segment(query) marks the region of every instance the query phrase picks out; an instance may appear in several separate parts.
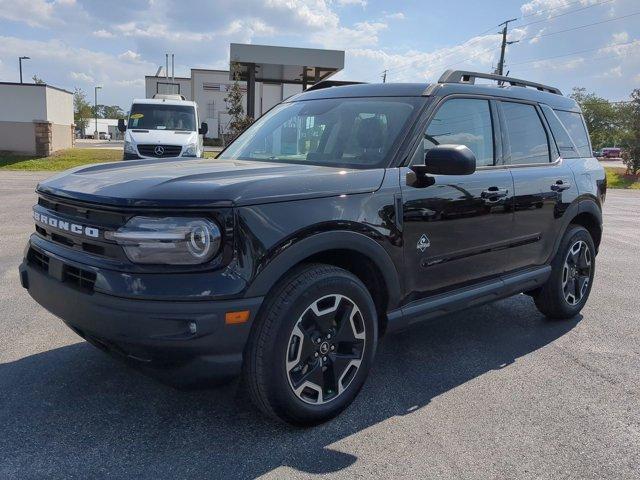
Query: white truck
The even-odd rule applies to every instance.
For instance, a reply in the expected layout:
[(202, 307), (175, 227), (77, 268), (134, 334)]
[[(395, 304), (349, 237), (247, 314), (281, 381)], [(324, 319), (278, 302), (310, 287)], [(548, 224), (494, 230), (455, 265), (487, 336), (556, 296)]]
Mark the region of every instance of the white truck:
[(203, 137), (208, 132), (208, 126), (204, 122), (199, 124), (197, 104), (192, 101), (186, 101), (182, 95), (163, 95), (157, 94), (151, 99), (134, 99), (127, 122), (123, 119), (119, 119), (118, 128), (124, 135), (124, 151), (123, 160), (152, 158), (187, 157), (202, 157), (204, 152)]

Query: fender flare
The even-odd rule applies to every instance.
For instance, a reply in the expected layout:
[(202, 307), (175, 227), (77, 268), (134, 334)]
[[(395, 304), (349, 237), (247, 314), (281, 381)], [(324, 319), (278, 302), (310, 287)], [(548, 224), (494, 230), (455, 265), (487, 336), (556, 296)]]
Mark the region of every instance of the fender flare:
[(589, 197), (583, 197), (575, 200), (566, 210), (563, 215), (563, 224), (561, 234), (557, 236), (554, 245), (553, 254), (550, 258), (554, 258), (560, 246), (561, 241), (567, 229), (574, 219), (579, 215), (585, 213), (589, 214), (594, 217), (602, 232), (602, 212), (600, 207), (595, 198)]
[(315, 234), (305, 238), (293, 244), (280, 253), (266, 265), (266, 267), (255, 276), (246, 292), (245, 297), (265, 296), (274, 285), (290, 269), (308, 257), (325, 251), (338, 249), (343, 250), (353, 250), (366, 256), (377, 266), (381, 273), (386, 286), (389, 300), (388, 309), (394, 308), (400, 300), (400, 278), (394, 263), (385, 249), (373, 239), (363, 234), (350, 231), (330, 231)]

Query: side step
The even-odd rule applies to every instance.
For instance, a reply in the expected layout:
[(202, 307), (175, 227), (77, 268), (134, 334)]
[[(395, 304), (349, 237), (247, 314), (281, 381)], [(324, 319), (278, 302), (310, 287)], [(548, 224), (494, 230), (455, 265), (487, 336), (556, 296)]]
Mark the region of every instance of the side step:
[(403, 329), (413, 324), (471, 307), (477, 306), (514, 295), (519, 293), (537, 288), (545, 283), (551, 272), (551, 266), (546, 266), (507, 276), (488, 282), (463, 288), (412, 302), (388, 313), (387, 333)]

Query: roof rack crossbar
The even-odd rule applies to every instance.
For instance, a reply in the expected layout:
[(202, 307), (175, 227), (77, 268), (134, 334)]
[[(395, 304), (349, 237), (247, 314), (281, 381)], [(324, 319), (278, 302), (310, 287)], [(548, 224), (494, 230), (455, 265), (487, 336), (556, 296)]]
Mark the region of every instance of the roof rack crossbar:
[(507, 83), (513, 86), (530, 87), (543, 91), (559, 95), (563, 94), (558, 88), (534, 82), (495, 74), (458, 70), (447, 70), (442, 75), (438, 81), (438, 83), (453, 83), (474, 84), (477, 78), (492, 80), (502, 83)]

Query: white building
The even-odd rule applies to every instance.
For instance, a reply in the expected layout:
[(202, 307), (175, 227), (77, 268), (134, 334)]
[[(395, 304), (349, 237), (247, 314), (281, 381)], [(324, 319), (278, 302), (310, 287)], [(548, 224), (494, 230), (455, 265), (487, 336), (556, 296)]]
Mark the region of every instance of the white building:
[(0, 151), (6, 151), (43, 156), (47, 156), (60, 149), (73, 147), (74, 120), (73, 107), (73, 96), (71, 92), (44, 84), (36, 84), (0, 82)]
[[(241, 65), (241, 86), (245, 92), (244, 108), (247, 115), (257, 118), (281, 101), (301, 91), (309, 85), (327, 78), (344, 68), (344, 52), (340, 51), (256, 45), (231, 44), (230, 59)], [(200, 119), (209, 125), (208, 138), (219, 138), (221, 134), (227, 131), (230, 121), (225, 100), (229, 87), (234, 83), (229, 70), (194, 69), (189, 77), (145, 76), (145, 93), (147, 98), (152, 98), (156, 94), (181, 94), (188, 100), (195, 101), (198, 105)], [(252, 105), (247, 106), (247, 97), (253, 97)]]

